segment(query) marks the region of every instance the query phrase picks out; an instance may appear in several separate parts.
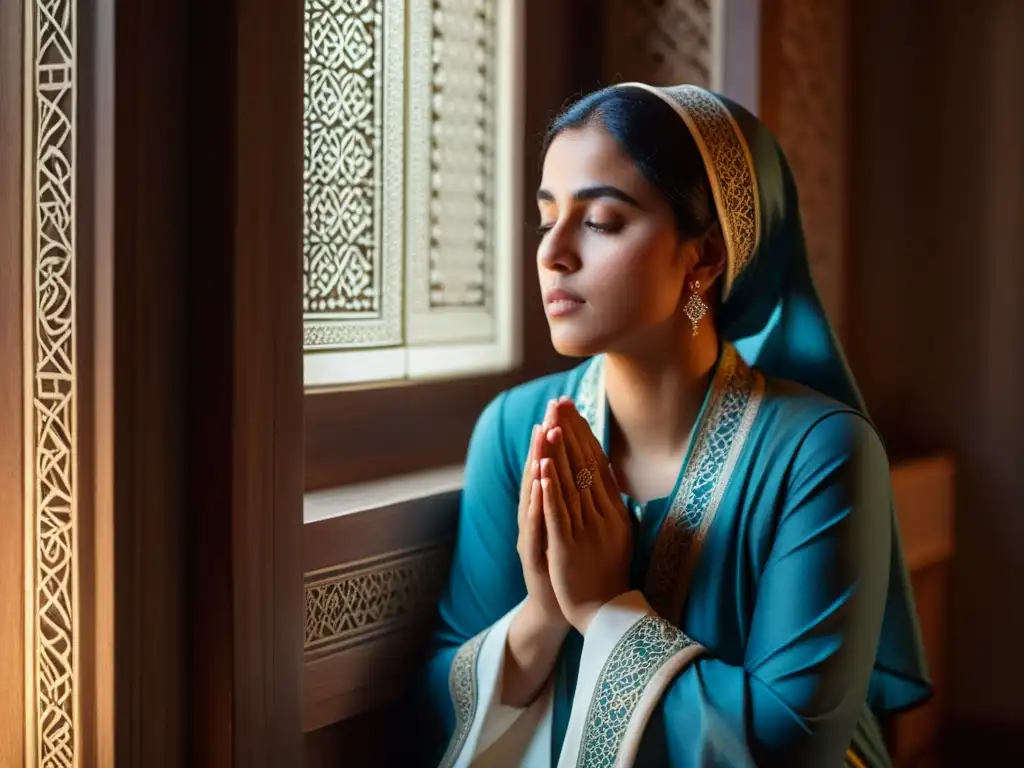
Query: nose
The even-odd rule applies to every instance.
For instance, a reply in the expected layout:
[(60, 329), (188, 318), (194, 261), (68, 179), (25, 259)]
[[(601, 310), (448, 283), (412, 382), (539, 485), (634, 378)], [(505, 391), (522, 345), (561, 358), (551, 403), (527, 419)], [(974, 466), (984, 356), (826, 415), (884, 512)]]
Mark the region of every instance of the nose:
[(581, 261), (576, 240), (572, 233), (571, 221), (559, 221), (542, 239), (538, 247), (537, 257), (539, 266), (550, 271), (565, 273), (571, 273), (580, 269)]

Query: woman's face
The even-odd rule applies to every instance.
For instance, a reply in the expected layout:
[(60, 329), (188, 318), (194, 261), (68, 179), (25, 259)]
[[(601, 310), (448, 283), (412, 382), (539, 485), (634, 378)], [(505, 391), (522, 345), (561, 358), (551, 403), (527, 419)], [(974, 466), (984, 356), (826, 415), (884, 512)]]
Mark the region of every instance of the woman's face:
[(565, 356), (585, 356), (627, 347), (653, 330), (678, 323), (685, 286), (690, 255), (678, 235), (675, 218), (667, 200), (649, 184), (612, 137), (597, 125), (563, 131), (552, 141), (545, 158), (541, 185), (537, 195), (542, 238), (537, 253), (539, 280), (554, 347)]

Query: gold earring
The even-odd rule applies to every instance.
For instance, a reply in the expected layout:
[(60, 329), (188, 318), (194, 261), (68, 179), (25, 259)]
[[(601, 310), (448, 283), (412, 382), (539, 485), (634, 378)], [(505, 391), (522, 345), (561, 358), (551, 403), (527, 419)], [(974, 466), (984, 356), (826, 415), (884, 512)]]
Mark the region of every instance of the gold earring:
[(692, 324), (693, 336), (698, 335), (698, 323), (703, 318), (706, 313), (708, 308), (698, 292), (700, 285), (699, 281), (693, 281), (690, 286), (691, 295), (684, 308), (684, 312)]

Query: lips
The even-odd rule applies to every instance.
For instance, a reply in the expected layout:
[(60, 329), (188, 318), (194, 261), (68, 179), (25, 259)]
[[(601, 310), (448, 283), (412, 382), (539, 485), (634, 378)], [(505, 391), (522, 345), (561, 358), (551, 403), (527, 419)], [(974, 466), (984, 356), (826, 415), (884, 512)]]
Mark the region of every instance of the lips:
[(563, 289), (556, 289), (548, 292), (545, 296), (545, 303), (549, 316), (554, 317), (561, 317), (572, 313), (580, 309), (586, 301), (576, 294)]

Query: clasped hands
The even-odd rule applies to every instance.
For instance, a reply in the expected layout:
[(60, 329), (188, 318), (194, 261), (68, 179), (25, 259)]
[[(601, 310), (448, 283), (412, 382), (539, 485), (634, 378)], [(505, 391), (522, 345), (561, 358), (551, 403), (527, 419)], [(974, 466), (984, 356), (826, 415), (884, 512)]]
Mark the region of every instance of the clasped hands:
[(519, 535), (517, 544), (530, 601), (544, 622), (553, 628), (569, 624), (584, 634), (596, 612), (604, 603), (629, 590), (629, 569), (633, 546), (633, 531), (630, 516), (622, 501), (608, 461), (596, 438), (570, 398), (550, 402), (543, 423), (534, 427), (523, 475), (518, 517)]

